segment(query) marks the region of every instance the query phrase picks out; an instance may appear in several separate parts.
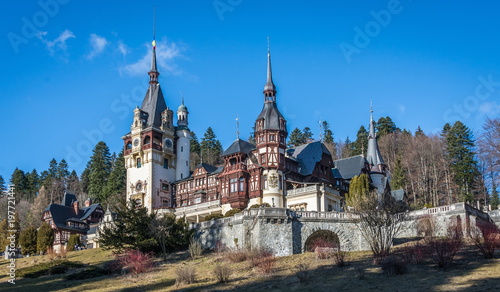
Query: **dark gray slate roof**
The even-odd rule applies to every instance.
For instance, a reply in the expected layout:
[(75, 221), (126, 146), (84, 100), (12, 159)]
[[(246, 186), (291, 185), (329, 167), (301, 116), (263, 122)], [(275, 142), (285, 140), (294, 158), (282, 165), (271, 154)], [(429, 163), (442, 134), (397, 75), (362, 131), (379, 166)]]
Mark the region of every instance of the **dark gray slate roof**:
[(214, 172), (217, 168), (217, 167), (211, 165), (206, 163), (200, 163), (197, 167), (197, 168), (201, 167), (208, 173)]
[(353, 178), (355, 176), (360, 174), (365, 165), (366, 159), (361, 155), (357, 155), (359, 156), (355, 156), (347, 158), (334, 161), (335, 167), (332, 171), (334, 176), (336, 177), (340, 174), (341, 178), (348, 180)]
[(257, 118), (257, 120), (264, 119), (264, 123), (263, 128), (265, 130), (282, 130), (286, 131), (286, 127), (284, 130), (280, 126), (280, 119), (285, 120), (285, 119), (279, 111), (275, 102), (265, 102), (262, 110), (260, 114)]
[(326, 148), (322, 142), (317, 141), (311, 143), (302, 145), (295, 147), (293, 152), (292, 157), (296, 158), (300, 163), (300, 173), (303, 175), (311, 175), (317, 163), (321, 161), (323, 154), (331, 155), (327, 148)]
[[(84, 223), (87, 218), (101, 205), (99, 204), (94, 204), (88, 207), (80, 208), (76, 215), (74, 209), (71, 205), (76, 200), (76, 196), (73, 194), (66, 193), (63, 200), (64, 205), (54, 204), (50, 204), (44, 211), (48, 211), (51, 213), (52, 219), (55, 225), (59, 228), (72, 229), (71, 227), (67, 226), (67, 221), (71, 221)], [(75, 229), (73, 230), (81, 231), (81, 229)]]
[(76, 195), (68, 193), (65, 193), (63, 198), (62, 205), (65, 206), (71, 206), (73, 202), (77, 201), (77, 199)]
[(159, 128), (161, 125), (161, 113), (167, 108), (162, 91), (159, 84), (150, 84), (147, 91), (142, 104), (141, 110), (147, 113), (147, 127), (153, 126)]
[(223, 152), (222, 156), (225, 156), (236, 153), (244, 153), (248, 155), (248, 154), (256, 148), (255, 145), (252, 144), (246, 141), (239, 139), (237, 139), (232, 143), (230, 147)]

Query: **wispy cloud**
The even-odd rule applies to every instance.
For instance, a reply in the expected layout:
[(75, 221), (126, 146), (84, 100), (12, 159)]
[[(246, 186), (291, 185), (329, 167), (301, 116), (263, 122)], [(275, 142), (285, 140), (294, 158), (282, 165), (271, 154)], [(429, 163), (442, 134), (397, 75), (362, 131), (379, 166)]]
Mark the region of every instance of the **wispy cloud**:
[(406, 107), (403, 105), (401, 104), (400, 103), (399, 108), (400, 113), (404, 114), (406, 111)]
[[(176, 58), (182, 57), (182, 47), (175, 43), (167, 41), (166, 39), (161, 39), (163, 40), (157, 42), (156, 53), (158, 67), (160, 72), (168, 72), (172, 74), (179, 74), (183, 72), (178, 68), (174, 62)], [(120, 73), (123, 73), (131, 75), (141, 75), (146, 73), (144, 72), (148, 72), (151, 67), (151, 43), (146, 44), (147, 49), (145, 53), (141, 59), (134, 63), (126, 65), (120, 68)]]
[(129, 52), (129, 50), (127, 46), (121, 41), (119, 41), (118, 46), (118, 51), (124, 56), (126, 56)]
[(92, 49), (90, 53), (86, 55), (86, 58), (90, 60), (91, 59), (92, 59), (103, 52), (109, 42), (103, 37), (99, 36), (95, 34), (91, 34), (89, 40)]
[(45, 37), (47, 34), (47, 32), (39, 31), (36, 36), (45, 44), (51, 55), (55, 55), (53, 54), (58, 50), (62, 50), (60, 51), (66, 52), (67, 48), (67, 43), (66, 45), (67, 40), (71, 38), (75, 38), (75, 35), (70, 30), (66, 29), (55, 39), (52, 41), (47, 40)]
[(500, 104), (495, 102), (485, 102), (480, 105), (478, 110), (480, 114), (480, 115), (495, 116), (500, 114)]

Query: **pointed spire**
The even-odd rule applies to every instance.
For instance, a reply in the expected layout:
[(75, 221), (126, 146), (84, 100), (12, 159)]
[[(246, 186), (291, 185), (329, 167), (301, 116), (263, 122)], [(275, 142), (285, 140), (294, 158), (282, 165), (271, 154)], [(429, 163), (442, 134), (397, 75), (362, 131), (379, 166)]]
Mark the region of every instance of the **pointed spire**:
[(149, 83), (152, 84), (158, 84), (158, 76), (161, 74), (157, 71), (156, 52), (156, 8), (154, 8), (153, 34), (152, 49), (152, 55), (151, 70), (147, 73), (150, 77), (150, 79)]
[(375, 122), (373, 118), (373, 108), (371, 103), (370, 108), (370, 121), (368, 141), (368, 146), (366, 159), (371, 166), (371, 171), (383, 173), (385, 172), (385, 164), (380, 152), (377, 141), (376, 137), (375, 128)]
[(276, 100), (276, 88), (273, 82), (272, 77), (272, 73), (271, 60), (270, 49), (269, 38), (268, 36), (268, 41), (267, 70), (267, 80), (264, 89), (265, 102), (275, 102)]

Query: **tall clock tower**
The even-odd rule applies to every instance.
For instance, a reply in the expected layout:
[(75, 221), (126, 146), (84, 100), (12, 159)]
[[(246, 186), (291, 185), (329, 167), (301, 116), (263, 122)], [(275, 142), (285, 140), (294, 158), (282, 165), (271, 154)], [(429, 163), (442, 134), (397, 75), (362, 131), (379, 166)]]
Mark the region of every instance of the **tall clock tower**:
[(149, 86), (141, 107), (135, 109), (131, 132), (123, 137), (125, 147), (124, 151), (125, 165), (127, 172), (127, 200), (133, 199), (139, 206), (145, 206), (150, 213), (159, 208), (174, 207), (172, 185), (176, 179), (176, 172), (175, 129), (173, 122), (173, 112), (166, 104), (158, 79), (160, 74), (157, 69), (156, 56), (156, 44), (153, 40), (152, 47), (152, 56), (151, 69), (148, 73), (149, 77)]
[(285, 170), (285, 154), (287, 133), (286, 126), (286, 120), (278, 110), (276, 102), (276, 88), (273, 82), (270, 51), (268, 48), (267, 73), (267, 80), (264, 89), (264, 105), (260, 115), (256, 118), (255, 129), (256, 151), (259, 163), (263, 167), (262, 178), (263, 185), (262, 200), (263, 203), (268, 203), (272, 206), (277, 207), (284, 207), (283, 184), (284, 178), (283, 174)]

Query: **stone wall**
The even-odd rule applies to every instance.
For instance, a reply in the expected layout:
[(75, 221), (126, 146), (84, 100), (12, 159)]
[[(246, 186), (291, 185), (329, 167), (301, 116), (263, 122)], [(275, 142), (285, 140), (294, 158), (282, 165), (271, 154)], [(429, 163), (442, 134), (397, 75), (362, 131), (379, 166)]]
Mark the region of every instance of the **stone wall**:
[[(253, 249), (263, 248), (272, 251), (275, 255), (280, 256), (302, 253), (307, 239), (313, 232), (320, 230), (330, 230), (339, 237), (341, 248), (348, 251), (369, 250), (369, 246), (356, 225), (358, 218), (355, 214), (343, 212), (292, 211), (284, 208), (260, 208), (256, 209), (246, 210), (231, 217), (208, 221), (190, 225), (196, 229), (195, 237), (200, 241), (205, 249), (213, 249), (217, 247)], [(458, 222), (465, 236), (471, 224), (475, 224), (476, 220), (491, 220), (488, 214), (473, 208), (463, 202), (451, 205), (408, 212), (407, 216), (398, 238), (408, 238), (420, 236), (417, 229), (418, 220), (427, 216), (431, 217), (434, 223), (437, 236), (445, 236), (450, 222)]]

